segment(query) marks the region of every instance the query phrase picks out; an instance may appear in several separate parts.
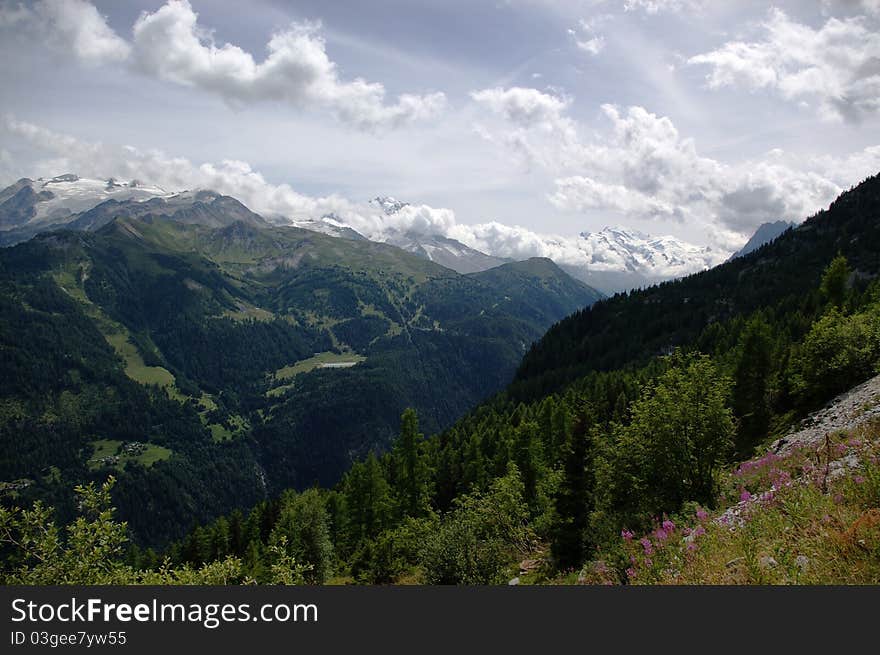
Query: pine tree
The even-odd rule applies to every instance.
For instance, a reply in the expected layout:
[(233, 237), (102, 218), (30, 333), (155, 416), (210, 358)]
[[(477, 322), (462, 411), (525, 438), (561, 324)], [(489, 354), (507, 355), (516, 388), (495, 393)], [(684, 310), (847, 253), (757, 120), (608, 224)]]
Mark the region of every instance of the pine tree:
[(771, 415), (770, 402), (770, 380), (773, 369), (773, 340), (771, 327), (759, 314), (748, 321), (740, 337), (737, 352), (737, 363), (734, 371), (733, 406), (734, 413), (739, 419), (739, 427), (736, 440), (736, 451), (742, 457), (748, 457), (756, 443), (766, 436)]
[(366, 540), (373, 539), (390, 524), (391, 500), (390, 487), (384, 475), (381, 465), (375, 455), (371, 452), (365, 461), (354, 464), (344, 479), (343, 486), (350, 530), (351, 548)]
[(426, 513), (429, 507), (429, 497), (428, 488), (429, 472), (424, 451), (424, 436), (418, 432), (418, 418), (414, 409), (406, 409), (401, 418), (401, 433), (392, 451), (392, 461), (394, 474), (395, 492), (400, 517), (408, 516), (417, 517)]
[(562, 449), (563, 477), (556, 494), (554, 519), (550, 529), (551, 537), (551, 554), (558, 569), (566, 569), (578, 566), (583, 562), (588, 545), (587, 532), (589, 521), (589, 514), (593, 504), (593, 480), (590, 468), (592, 433), (592, 418), (585, 412), (579, 419), (573, 429), (569, 431)]

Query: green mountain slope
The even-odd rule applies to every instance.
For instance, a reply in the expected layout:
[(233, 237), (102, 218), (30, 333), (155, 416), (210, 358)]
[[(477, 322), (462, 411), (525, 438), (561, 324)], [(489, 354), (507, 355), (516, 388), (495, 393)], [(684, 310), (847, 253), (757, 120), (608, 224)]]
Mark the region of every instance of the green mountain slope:
[(620, 294), (577, 312), (551, 329), (527, 354), (518, 370), (513, 391), (523, 397), (536, 397), (592, 370), (610, 370), (668, 352), (677, 346), (693, 343), (707, 326), (743, 317), (758, 309), (778, 305), (783, 311), (808, 310), (802, 303), (818, 285), (823, 269), (838, 252), (845, 255), (854, 271), (854, 280), (869, 278), (880, 274), (880, 223), (876, 220), (880, 200), (880, 176), (874, 176), (840, 197), (829, 207), (760, 249), (710, 270), (641, 290)]
[(354, 459), (389, 445), (404, 407), (417, 407), (427, 428), (438, 431), (509, 381), (525, 349), (553, 322), (598, 298), (593, 290), (542, 264), (541, 275), (523, 278), (515, 268), (486, 279), (464, 276), (388, 245), (333, 238), (299, 229), (270, 227), (253, 220), (230, 220), (217, 227), (195, 223), (202, 214), (189, 208), (183, 221), (148, 213), (136, 218), (118, 216), (94, 232), (55, 232), (0, 251), (3, 312), (0, 322), (0, 356), (4, 371), (0, 413), (0, 481), (26, 480), (14, 491), (15, 502), (37, 497), (57, 499), (62, 511), (73, 510), (55, 495), (75, 482), (113, 473), (120, 477), (114, 493), (122, 513), (143, 543), (161, 543), (193, 523), (289, 487), (334, 483)]

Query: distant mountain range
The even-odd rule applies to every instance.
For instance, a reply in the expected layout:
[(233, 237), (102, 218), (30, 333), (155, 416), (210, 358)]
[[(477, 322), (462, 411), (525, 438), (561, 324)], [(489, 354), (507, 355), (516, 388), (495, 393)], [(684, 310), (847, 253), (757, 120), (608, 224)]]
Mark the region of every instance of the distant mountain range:
[(661, 281), (680, 277), (709, 268), (723, 261), (723, 253), (708, 247), (691, 244), (671, 236), (652, 236), (638, 231), (611, 225), (598, 232), (582, 232), (576, 242), (577, 248), (585, 255), (586, 263), (575, 266), (563, 266), (569, 273), (608, 294), (618, 291), (649, 286)]
[[(219, 226), (227, 215), (252, 224), (265, 223), (263, 219), (233, 198), (206, 190), (174, 192), (135, 181), (99, 180), (66, 174), (50, 179), (22, 179), (0, 192), (0, 245), (9, 245), (26, 240), (41, 232), (67, 227), (72, 229), (93, 230), (100, 228), (116, 215), (172, 217), (179, 221)], [(578, 252), (578, 264), (558, 262), (568, 273), (607, 294), (689, 274), (712, 266), (724, 260), (725, 254), (706, 247), (693, 245), (671, 236), (656, 237), (619, 227), (607, 227), (599, 232), (583, 232), (569, 244)], [(443, 234), (388, 228), (368, 236), (372, 240), (392, 245), (461, 273), (484, 271), (512, 260), (488, 254)], [(328, 235), (353, 240), (368, 240), (365, 236), (334, 213), (310, 219), (267, 218), (274, 224), (287, 224)], [(368, 203), (389, 218), (402, 211), (409, 203), (390, 197), (378, 195)]]

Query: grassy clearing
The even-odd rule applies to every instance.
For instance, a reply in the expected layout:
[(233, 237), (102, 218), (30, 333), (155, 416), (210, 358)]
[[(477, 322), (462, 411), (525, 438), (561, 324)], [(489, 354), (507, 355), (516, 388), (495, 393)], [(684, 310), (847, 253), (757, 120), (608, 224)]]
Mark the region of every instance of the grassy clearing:
[(180, 398), (183, 398), (176, 389), (174, 376), (164, 367), (147, 366), (144, 362), (135, 345), (129, 340), (127, 332), (118, 332), (111, 334), (105, 334), (106, 339), (123, 358), (125, 362), (125, 373), (132, 379), (142, 384), (149, 385), (159, 385), (177, 393)]
[(213, 440), (218, 443), (232, 440), (247, 432), (251, 427), (245, 418), (238, 415), (231, 415), (227, 420), (227, 424), (212, 423), (207, 426), (211, 433)]
[(273, 382), (287, 382), (287, 384), (281, 384), (272, 388), (265, 394), (269, 397), (278, 397), (283, 395), (292, 387), (291, 380), (301, 373), (306, 373), (319, 368), (347, 368), (355, 365), (365, 360), (364, 356), (354, 353), (344, 353), (322, 352), (312, 357), (278, 369), (272, 376)]
[(157, 462), (170, 458), (173, 452), (168, 448), (144, 442), (142, 451), (136, 454), (123, 452), (124, 441), (118, 440), (104, 439), (93, 441), (94, 453), (88, 461), (90, 469), (94, 470), (109, 467), (121, 470), (127, 462), (131, 461), (139, 463), (148, 468)]
[(342, 353), (325, 352), (319, 353), (312, 357), (278, 369), (274, 374), (274, 380), (284, 381), (292, 379), (298, 374), (308, 372), (318, 368), (331, 367), (345, 367), (345, 365), (353, 365), (366, 360), (364, 356), (354, 353)]
[(222, 315), (237, 321), (255, 320), (260, 321), (272, 321), (275, 317), (274, 313), (261, 308), (244, 302), (238, 301), (236, 310), (225, 310)]

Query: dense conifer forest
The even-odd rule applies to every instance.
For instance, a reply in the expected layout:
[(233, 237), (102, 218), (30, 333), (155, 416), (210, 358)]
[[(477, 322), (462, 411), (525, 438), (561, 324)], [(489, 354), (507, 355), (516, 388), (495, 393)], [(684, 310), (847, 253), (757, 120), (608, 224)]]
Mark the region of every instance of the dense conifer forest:
[[(567, 573), (600, 561), (590, 572), (607, 581), (623, 582), (635, 577), (636, 557), (628, 547), (634, 534), (663, 533), (645, 546), (645, 554), (674, 532), (686, 517), (720, 510), (731, 489), (723, 471), (751, 457), (800, 418), (880, 370), (880, 259), (880, 178), (874, 177), (842, 196), (831, 207), (762, 249), (705, 273), (605, 300), (558, 323), (527, 354), (512, 385), (448, 427), (427, 437), (416, 410), (403, 411), (396, 440), (388, 451), (373, 450), (352, 465), (337, 484), (294, 489), (208, 522), (163, 549), (118, 545), (115, 562), (129, 576), (206, 575), (227, 563), (239, 578), (267, 583), (278, 581), (279, 562), (304, 582), (501, 584), (515, 574), (518, 561), (535, 562), (545, 580), (562, 580)], [(13, 581), (35, 574), (20, 551), (7, 549), (7, 573)], [(6, 535), (48, 519), (46, 515), (4, 513)], [(29, 302), (61, 302), (47, 289)], [(861, 490), (857, 503), (879, 501)], [(110, 491), (80, 490), (92, 499)], [(155, 399), (156, 412), (170, 401)]]

